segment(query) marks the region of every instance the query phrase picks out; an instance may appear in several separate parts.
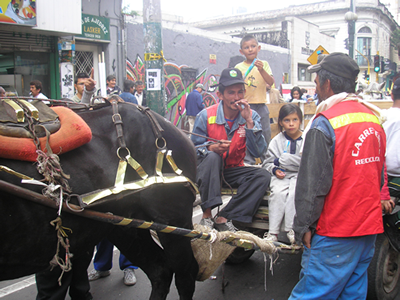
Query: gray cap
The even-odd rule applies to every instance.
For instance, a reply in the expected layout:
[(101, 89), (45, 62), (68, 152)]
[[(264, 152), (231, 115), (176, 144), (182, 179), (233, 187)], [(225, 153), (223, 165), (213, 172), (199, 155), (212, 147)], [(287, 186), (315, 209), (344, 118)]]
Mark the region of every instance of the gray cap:
[(205, 89), (203, 85), (204, 84), (199, 83), (195, 86), (196, 90), (197, 88), (201, 88), (204, 92)]
[(308, 70), (310, 73), (317, 72), (322, 69), (323, 69), (336, 75), (351, 80), (355, 80), (359, 72), (359, 68), (357, 64), (354, 59), (350, 58), (347, 54), (338, 52), (330, 54), (323, 58), (320, 62), (315, 65), (308, 67)]

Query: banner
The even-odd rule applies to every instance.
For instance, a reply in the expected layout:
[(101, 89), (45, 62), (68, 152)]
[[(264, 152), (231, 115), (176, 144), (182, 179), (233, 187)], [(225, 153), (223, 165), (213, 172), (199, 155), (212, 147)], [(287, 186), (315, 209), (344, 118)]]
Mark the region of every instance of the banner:
[(7, 23), (24, 25), (35, 26), (36, 24), (36, 0), (0, 0), (0, 23)]
[(62, 62), (64, 63), (60, 63), (61, 87), (61, 94), (62, 98), (67, 98), (71, 99), (74, 95), (74, 75), (73, 71), (74, 67), (72, 63), (68, 62)]
[(82, 12), (82, 34), (74, 36), (77, 38), (84, 38), (101, 41), (108, 42), (110, 41), (110, 33), (109, 31), (110, 23), (108, 18), (91, 15), (83, 14)]

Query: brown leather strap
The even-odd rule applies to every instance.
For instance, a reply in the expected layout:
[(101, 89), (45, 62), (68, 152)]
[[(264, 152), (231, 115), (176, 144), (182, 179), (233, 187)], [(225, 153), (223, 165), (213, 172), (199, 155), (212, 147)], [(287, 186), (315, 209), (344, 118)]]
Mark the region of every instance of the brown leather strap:
[(137, 105), (138, 110), (143, 113), (146, 114), (149, 119), (150, 119), (154, 135), (155, 135), (155, 137), (159, 139), (162, 138), (162, 133), (164, 130), (156, 119), (151, 111), (148, 107), (138, 106)]
[(117, 138), (119, 146), (119, 147), (124, 148), (126, 148), (126, 145), (123, 134), (123, 122), (121, 116), (118, 111), (118, 102), (116, 101), (112, 101), (111, 103), (113, 110), (112, 120), (115, 125), (117, 134)]

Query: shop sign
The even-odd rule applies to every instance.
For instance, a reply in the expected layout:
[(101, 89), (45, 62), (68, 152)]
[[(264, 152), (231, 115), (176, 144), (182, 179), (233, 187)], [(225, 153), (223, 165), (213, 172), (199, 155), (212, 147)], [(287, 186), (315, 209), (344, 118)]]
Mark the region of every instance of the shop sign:
[(0, 0), (0, 23), (18, 24), (23, 25), (36, 26), (36, 1), (34, 0), (26, 1), (28, 0)]
[(96, 16), (92, 15), (82, 14), (82, 34), (75, 37), (80, 37), (90, 39), (105, 41), (110, 41), (110, 35), (109, 31), (110, 23), (108, 18)]

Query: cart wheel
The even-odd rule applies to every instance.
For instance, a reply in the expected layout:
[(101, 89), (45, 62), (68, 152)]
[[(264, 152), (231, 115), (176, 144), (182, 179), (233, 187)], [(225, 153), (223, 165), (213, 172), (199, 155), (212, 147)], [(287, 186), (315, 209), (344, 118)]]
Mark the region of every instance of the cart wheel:
[(241, 247), (237, 247), (232, 253), (226, 260), (226, 263), (231, 264), (239, 264), (244, 262), (250, 258), (253, 254), (256, 251), (254, 250), (247, 250)]
[(400, 285), (399, 281), (400, 275), (400, 253), (393, 249), (387, 238), (384, 234), (379, 234), (375, 244), (375, 253), (368, 270), (368, 291), (367, 300), (391, 300), (398, 299), (397, 296), (400, 290)]

